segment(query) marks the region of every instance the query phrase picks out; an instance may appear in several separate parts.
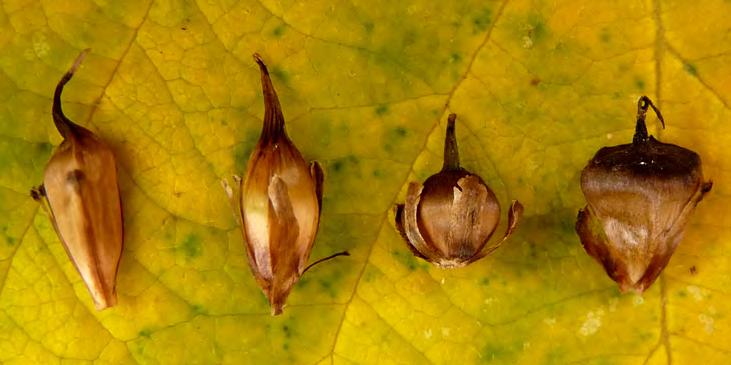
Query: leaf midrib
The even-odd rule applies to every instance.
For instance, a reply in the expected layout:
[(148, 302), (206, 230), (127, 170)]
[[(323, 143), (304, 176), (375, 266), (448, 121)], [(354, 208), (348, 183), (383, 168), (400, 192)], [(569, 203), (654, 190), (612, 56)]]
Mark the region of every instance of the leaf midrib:
[[(470, 60), (466, 66), (465, 70), (447, 95), (444, 105), (439, 115), (427, 132), (420, 148), (415, 151), (415, 155), (410, 164), (410, 169), (405, 173), (405, 177), (400, 184), (402, 188), (408, 183), (411, 176), (414, 171), (413, 168), (421, 152), (425, 150), (430, 136), (434, 133), (444, 115), (449, 109), (451, 101), (456, 92), (469, 75), (472, 68), (480, 52), (489, 41), (496, 24), (500, 19), (509, 0), (503, 0), (499, 7), (493, 20), (486, 31), (483, 39), (471, 56)], [(343, 311), (333, 338), (333, 343), (329, 352), (332, 362), (334, 362), (335, 349), (343, 326), (348, 309), (356, 294), (362, 277), (366, 269), (376, 243), (375, 240), (371, 244), (365, 256), (366, 258), (355, 280), (355, 284), (349, 298), (344, 305)], [(387, 220), (390, 209), (396, 202), (400, 189), (389, 204), (388, 209), (384, 212), (379, 231), (383, 229), (388, 224)]]

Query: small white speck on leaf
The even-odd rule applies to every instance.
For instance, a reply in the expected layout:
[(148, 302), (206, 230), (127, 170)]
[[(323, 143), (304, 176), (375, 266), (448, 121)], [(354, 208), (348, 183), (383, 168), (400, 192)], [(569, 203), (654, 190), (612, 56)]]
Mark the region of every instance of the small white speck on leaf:
[(522, 43), (523, 48), (529, 49), (532, 48), (533, 44), (533, 42), (532, 38), (526, 35), (522, 37), (523, 45)]
[(712, 334), (714, 331), (714, 319), (710, 316), (706, 314), (699, 314), (698, 316), (698, 320), (703, 324), (704, 330), (707, 334)]
[(686, 289), (691, 296), (692, 296), (694, 300), (698, 302), (704, 300), (706, 295), (706, 291), (701, 288), (693, 285), (690, 285), (686, 287)]
[(595, 311), (591, 311), (587, 313), (586, 318), (579, 330), (579, 334), (583, 336), (587, 336), (595, 334), (598, 331), (602, 324), (602, 319), (604, 312), (601, 308)]
[(33, 50), (35, 54), (38, 58), (42, 58), (47, 55), (50, 48), (47, 41), (46, 35), (40, 32), (33, 33), (32, 41), (33, 45)]
[(636, 306), (642, 305), (644, 303), (644, 299), (642, 295), (636, 294), (633, 298), (633, 305)]
[(228, 198), (231, 199), (233, 198), (233, 190), (229, 184), (227, 180), (223, 179), (219, 181), (221, 185)]
[(428, 328), (430, 329), (425, 330), (423, 334), (426, 339), (431, 339), (433, 333), (431, 328)]

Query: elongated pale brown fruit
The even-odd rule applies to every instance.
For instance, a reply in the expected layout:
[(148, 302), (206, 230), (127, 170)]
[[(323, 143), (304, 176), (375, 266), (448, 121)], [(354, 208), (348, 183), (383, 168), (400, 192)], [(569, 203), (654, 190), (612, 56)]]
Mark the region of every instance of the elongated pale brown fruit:
[(405, 203), (396, 206), (396, 226), (413, 254), (442, 268), (462, 267), (489, 254), (499, 247), (514, 231), (523, 211), (523, 207), (517, 200), (513, 201), (508, 213), (508, 227), (502, 239), (495, 244), (485, 247), (499, 224), (500, 214), (500, 204), (492, 191), (479, 176), (460, 167), (459, 156), (455, 134), (456, 115), (452, 113), (449, 117), (445, 140), (443, 168), (440, 172), (428, 178), (423, 185), (413, 182), (409, 184)]
[(250, 266), (257, 281), (268, 298), (274, 315), (280, 314), (292, 287), (306, 270), (313, 265), (339, 255), (347, 255), (347, 252), (339, 253), (307, 265), (318, 228), (321, 208), (324, 176), (322, 169), (317, 162), (307, 163), (285, 132), (283, 114), (267, 69), (260, 56), (256, 53), (254, 57), (260, 69), (265, 108), (262, 134), (248, 162), (246, 179), (241, 182), (239, 206)]
[(633, 290), (640, 293), (650, 287), (667, 264), (682, 238), (685, 227), (696, 206), (711, 189), (712, 183), (703, 181), (700, 157), (695, 152), (676, 145), (663, 143), (648, 135), (644, 119), (647, 111), (651, 106), (664, 126), (664, 122), (659, 111), (645, 95), (639, 99), (636, 131), (632, 143), (601, 148), (581, 173), (581, 187), (587, 201), (587, 206), (579, 212), (576, 224), (576, 230), (587, 253), (601, 263), (609, 276), (618, 283), (621, 291)]
[(64, 139), (53, 154), (45, 169), (43, 185), (39, 188), (32, 191), (32, 196), (38, 200), (45, 198), (52, 221), (69, 257), (75, 265), (86, 285), (97, 309), (101, 310), (116, 304), (116, 277), (123, 246), (123, 225), (115, 159), (113, 154), (106, 144), (90, 131), (70, 121), (63, 113), (61, 105), (61, 94), (65, 85), (71, 78), (88, 51), (84, 50), (79, 56), (74, 64), (58, 83), (54, 96), (52, 114), (57, 129)]

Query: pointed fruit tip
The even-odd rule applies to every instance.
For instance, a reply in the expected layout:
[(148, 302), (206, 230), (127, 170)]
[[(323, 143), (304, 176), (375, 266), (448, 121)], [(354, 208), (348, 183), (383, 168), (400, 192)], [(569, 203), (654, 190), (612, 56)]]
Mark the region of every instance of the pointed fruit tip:
[(263, 73), (268, 75), (268, 70), (260, 54), (256, 53), (254, 53), (253, 56), (254, 59), (258, 65), (259, 65), (260, 69)]
[(633, 294), (631, 293), (642, 295), (644, 292), (644, 288), (640, 287), (637, 287), (633, 285), (624, 285), (620, 284), (620, 292), (623, 294)]
[(456, 117), (456, 113), (451, 113), (448, 117), (448, 122), (445, 134), (444, 155), (442, 171), (451, 170), (457, 170), (460, 168), (458, 147), (457, 145), (455, 127)]
[(661, 124), (663, 130), (666, 128), (664, 119), (659, 109), (657, 108), (649, 97), (643, 94), (638, 101), (638, 108), (645, 111), (649, 108), (652, 108)]
[(448, 135), (451, 134), (453, 135), (455, 129), (456, 119), (456, 114), (452, 113), (448, 115), (447, 133)]
[(62, 77), (57, 84), (54, 92), (52, 108), (52, 112), (55, 126), (63, 138), (65, 139), (71, 135), (75, 135), (75, 129), (78, 127), (64, 115), (61, 104), (61, 95), (66, 84), (74, 75), (74, 74), (90, 51), (90, 47), (81, 51), (70, 68), (68, 70)]
[(713, 186), (713, 181), (710, 180), (702, 184), (701, 190), (703, 194), (710, 192)]
[(517, 200), (513, 200), (512, 203), (512, 207), (511, 207), (516, 213), (521, 214), (524, 212), (524, 206)]
[(95, 298), (94, 303), (97, 311), (101, 311), (111, 307), (115, 306), (117, 301), (116, 294), (111, 294), (113, 295), (109, 298), (104, 297), (100, 298)]
[(74, 74), (75, 72), (84, 60), (91, 50), (91, 48), (87, 48), (83, 50), (82, 50), (77, 57), (74, 62), (70, 69), (68, 71), (69, 74)]
[(281, 304), (272, 304), (271, 309), (271, 315), (274, 316), (278, 316), (282, 314), (283, 312), (283, 305)]

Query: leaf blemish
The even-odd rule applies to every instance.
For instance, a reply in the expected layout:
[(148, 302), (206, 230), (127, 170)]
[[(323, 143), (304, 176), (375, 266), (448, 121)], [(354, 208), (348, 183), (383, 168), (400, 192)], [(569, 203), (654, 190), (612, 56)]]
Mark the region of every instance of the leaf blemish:
[(275, 67), (271, 69), (270, 73), (279, 81), (284, 84), (287, 85), (289, 81), (289, 73), (285, 70), (279, 67)]
[[(318, 283), (321, 289), (332, 299), (336, 298), (337, 294), (337, 284), (336, 286), (333, 280), (319, 279)], [(334, 279), (337, 280), (337, 277)]]
[(280, 24), (275, 28), (274, 29), (272, 33), (275, 37), (280, 38), (284, 33), (286, 29), (285, 30), (285, 26)]
[(602, 29), (602, 30), (599, 37), (602, 43), (609, 43), (611, 40), (611, 35), (607, 29), (605, 28), (606, 29)]
[(36, 147), (41, 154), (45, 155), (50, 154), (53, 149), (53, 145), (47, 142), (44, 142), (36, 144)]
[(635, 81), (635, 85), (638, 91), (644, 91), (645, 89), (645, 82), (643, 79), (639, 78), (638, 77)]
[(236, 145), (233, 149), (233, 158), (235, 162), (235, 171), (240, 171), (245, 170), (247, 160), (253, 149), (252, 146), (257, 142), (255, 142), (258, 137), (252, 134), (248, 134), (245, 142)]
[(527, 21), (520, 26), (520, 32), (519, 36), (523, 47), (527, 49), (532, 48), (537, 43), (545, 39), (547, 35), (547, 31), (544, 20), (539, 15), (533, 15), (528, 18)]
[(408, 134), (408, 130), (402, 126), (397, 126), (386, 133), (385, 142), (383, 146), (384, 150), (390, 153), (393, 153), (397, 146), (404, 137)]
[(322, 288), (331, 292), (332, 287), (332, 283), (330, 281), (326, 280), (322, 279), (324, 280), (319, 280), (319, 283)]
[(6, 244), (9, 246), (13, 246), (16, 242), (16, 238), (9, 235), (8, 234), (7, 232), (9, 227), (7, 225), (2, 228), (2, 231), (4, 235), (6, 240)]
[(398, 137), (404, 137), (406, 136), (408, 132), (406, 128), (402, 127), (396, 127), (394, 130), (394, 135), (396, 135)]
[(340, 172), (343, 168), (344, 167), (344, 163), (342, 160), (338, 160), (333, 163), (332, 164), (332, 171), (336, 172)]
[(694, 64), (690, 63), (685, 63), (684, 66), (684, 70), (688, 73), (693, 76), (698, 76), (698, 72), (696, 67)]
[(472, 19), (473, 29), (473, 33), (479, 33), (485, 31), (491, 23), (492, 11), (490, 8), (485, 8), (476, 16)]
[(368, 283), (370, 283), (374, 281), (379, 277), (378, 273), (375, 269), (367, 268), (364, 273), (363, 276), (363, 280)]
[(191, 306), (191, 310), (194, 314), (199, 315), (204, 315), (208, 313), (206, 309), (206, 308), (199, 304), (195, 304)]
[(392, 251), (391, 253), (393, 257), (410, 271), (415, 271), (417, 267), (417, 262), (413, 255), (407, 255), (403, 254), (399, 251)]
[(184, 253), (187, 258), (195, 258), (201, 255), (202, 248), (200, 240), (196, 235), (188, 235), (182, 242), (178, 248)]
[(513, 351), (512, 346), (508, 347), (498, 346), (494, 344), (489, 344), (483, 347), (482, 354), (482, 358), (486, 363), (498, 359), (504, 359), (510, 355)]

